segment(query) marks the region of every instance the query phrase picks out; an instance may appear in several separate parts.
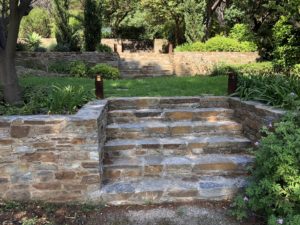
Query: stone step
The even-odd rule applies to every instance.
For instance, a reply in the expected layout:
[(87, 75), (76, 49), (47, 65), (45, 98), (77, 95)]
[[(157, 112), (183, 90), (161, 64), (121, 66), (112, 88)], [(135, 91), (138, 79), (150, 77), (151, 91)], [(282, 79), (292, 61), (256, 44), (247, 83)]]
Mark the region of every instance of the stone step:
[(123, 110), (114, 110), (109, 112), (108, 119), (108, 124), (115, 123), (130, 123), (135, 122), (152, 120), (161, 121), (208, 121), (212, 122), (216, 121), (229, 120), (233, 118), (234, 111), (230, 109), (224, 108), (183, 108), (179, 109), (143, 109), (137, 110), (133, 109)]
[(243, 128), (241, 124), (231, 121), (218, 121), (214, 122), (198, 121), (184, 121), (172, 122), (150, 121), (145, 122), (134, 123), (116, 124), (111, 124), (107, 126), (107, 139), (136, 139), (156, 137), (162, 137), (192, 136), (196, 137), (198, 136), (221, 135), (242, 135)]
[(130, 139), (112, 140), (107, 142), (104, 147), (105, 153), (109, 158), (144, 156), (158, 155), (171, 156), (178, 156), (193, 155), (195, 156), (203, 154), (230, 154), (245, 153), (251, 144), (250, 140), (243, 137), (221, 136), (196, 137), (190, 136), (185, 136), (187, 137), (169, 138), (151, 138), (135, 140)]
[(220, 96), (206, 96), (205, 98), (201, 97), (142, 97), (120, 98), (113, 98), (109, 99), (109, 110), (138, 109), (166, 109), (164, 108), (172, 109), (185, 108), (183, 109), (192, 108), (229, 108), (228, 98)]
[(103, 185), (101, 191), (94, 192), (90, 197), (93, 199), (98, 199), (108, 204), (116, 205), (125, 204), (139, 204), (152, 203), (183, 202), (197, 200), (219, 201), (230, 200), (234, 197), (236, 193), (246, 186), (246, 182), (244, 177), (227, 178), (225, 177), (215, 176), (213, 177), (204, 177), (191, 179), (173, 178), (168, 179), (162, 178), (145, 178), (140, 180), (128, 181), (119, 181), (108, 183)]
[(229, 176), (246, 175), (248, 172), (248, 168), (252, 163), (253, 157), (249, 155), (233, 155), (211, 154), (205, 154), (198, 156), (163, 156), (159, 155), (155, 156), (148, 156), (132, 158), (123, 158), (105, 159), (103, 168), (104, 170), (103, 179), (108, 181), (119, 180), (128, 180), (137, 179), (145, 177), (163, 177), (167, 178), (172, 177), (178, 177), (191, 178), (211, 175), (222, 176)]

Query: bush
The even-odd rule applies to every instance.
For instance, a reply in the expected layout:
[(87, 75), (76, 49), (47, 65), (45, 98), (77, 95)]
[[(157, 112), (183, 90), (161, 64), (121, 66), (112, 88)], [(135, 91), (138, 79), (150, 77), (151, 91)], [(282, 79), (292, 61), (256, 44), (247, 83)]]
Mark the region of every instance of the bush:
[(273, 29), (273, 34), (275, 49), (273, 53), (274, 60), (274, 64), (278, 71), (288, 71), (292, 69), (294, 65), (300, 63), (300, 29), (294, 29), (293, 26), (287, 17), (282, 16), (280, 20), (276, 23)]
[(237, 40), (230, 38), (221, 36), (217, 36), (210, 39), (205, 43), (205, 47), (207, 51), (211, 52), (215, 51), (228, 52), (253, 52), (257, 50), (257, 46), (253, 43), (244, 41), (245, 42), (240, 42)]
[(229, 65), (224, 63), (216, 64), (214, 66), (210, 74), (212, 76), (224, 75), (228, 73), (229, 71), (233, 71), (239, 74), (252, 75), (250, 74), (261, 75), (269, 75), (274, 73), (273, 65), (272, 62), (260, 62), (258, 63), (253, 63), (237, 65)]
[(71, 62), (69, 65), (70, 70), (70, 74), (74, 76), (75, 77), (87, 77), (88, 75), (88, 68), (86, 64), (84, 62), (80, 61), (73, 61), (75, 62)]
[(296, 64), (296, 66), (295, 64), (291, 72), (292, 74), (293, 75), (299, 77), (300, 77), (300, 64)]
[(239, 77), (239, 83), (238, 88), (235, 95), (245, 100), (256, 100), (274, 106), (285, 108), (285, 109), (300, 110), (300, 78), (295, 76), (288, 76), (278, 74), (264, 75), (259, 74), (255, 75), (245, 74)]
[(30, 34), (34, 32), (45, 38), (49, 38), (51, 35), (51, 24), (50, 17), (48, 11), (42, 8), (37, 7), (33, 9), (32, 9), (29, 15), (23, 18), (21, 22), (20, 29), (20, 37), (25, 37)]
[(257, 50), (257, 47), (255, 43), (246, 41), (240, 42), (237, 40), (230, 38), (221, 36), (217, 36), (210, 39), (206, 42), (205, 43), (199, 42), (189, 44), (187, 43), (180, 46), (176, 47), (175, 51), (178, 52), (194, 52), (192, 51), (206, 52), (204, 51), (211, 52), (217, 51), (226, 52), (253, 52)]
[(237, 40), (241, 42), (247, 41), (250, 42), (254, 42), (255, 38), (248, 25), (244, 24), (235, 24), (231, 30), (230, 29), (229, 37), (233, 39)]
[(37, 51), (35, 50), (39, 49), (41, 42), (41, 36), (38, 34), (34, 32), (26, 36), (25, 40), (24, 38), (25, 46), (26, 50), (31, 51)]
[(111, 79), (115, 80), (120, 78), (120, 71), (116, 68), (106, 64), (98, 64), (96, 65), (90, 69), (90, 77), (92, 77), (96, 75), (96, 74), (100, 74), (105, 79)]
[(81, 106), (88, 102), (91, 98), (91, 93), (86, 92), (82, 86), (81, 87), (77, 87), (69, 85), (67, 86), (53, 86), (48, 98), (47, 99), (47, 106), (49, 110), (49, 113), (70, 114), (76, 112)]
[(98, 44), (96, 47), (97, 52), (103, 52), (112, 53), (112, 49), (107, 45), (103, 44)]
[(70, 63), (66, 62), (57, 61), (49, 65), (48, 70), (50, 72), (65, 74), (69, 74), (70, 72)]
[(249, 185), (246, 189), (245, 197), (240, 195), (235, 201), (234, 204), (235, 209), (232, 213), (240, 219), (246, 218), (252, 211), (262, 217), (267, 218), (268, 225), (276, 225), (280, 224), (289, 225), (293, 225), (300, 224), (300, 136), (300, 115), (295, 113), (285, 117), (281, 122), (274, 125), (269, 125), (271, 128), (264, 128), (263, 132), (265, 137), (259, 142), (258, 148), (255, 152), (255, 163)]

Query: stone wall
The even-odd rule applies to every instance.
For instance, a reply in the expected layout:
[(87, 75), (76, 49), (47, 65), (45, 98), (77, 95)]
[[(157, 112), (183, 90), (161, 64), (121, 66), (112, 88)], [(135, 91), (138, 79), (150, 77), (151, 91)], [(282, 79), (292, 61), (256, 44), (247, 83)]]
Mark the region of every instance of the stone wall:
[(112, 53), (108, 53), (86, 52), (16, 52), (16, 65), (21, 66), (32, 68), (48, 71), (48, 67), (52, 64), (56, 62), (62, 62), (83, 61), (92, 65), (99, 63), (105, 63), (113, 66), (118, 68), (118, 63), (119, 59), (118, 54)]
[(285, 111), (268, 106), (257, 102), (251, 101), (242, 101), (238, 98), (228, 98), (230, 108), (234, 109), (235, 113), (234, 117), (237, 121), (243, 125), (243, 131), (246, 137), (247, 137), (254, 142), (261, 138), (260, 129), (264, 126), (268, 126), (272, 125), (273, 127), (274, 122), (278, 121), (285, 113)]
[(224, 64), (244, 64), (256, 62), (259, 57), (258, 52), (248, 52), (244, 53), (240, 52), (177, 52), (174, 53), (173, 62), (175, 74), (178, 76), (190, 75), (203, 74), (209, 74), (213, 67), (217, 65)]
[(89, 195), (100, 188), (102, 174), (101, 170), (102, 154), (102, 149), (106, 137), (105, 133), (107, 110), (107, 101), (95, 101), (85, 106), (76, 114), (72, 116), (18, 116), (0, 117), (0, 198), (8, 200), (42, 200), (58, 202), (73, 201), (87, 201)]
[(44, 115), (28, 116), (14, 116), (0, 117), (0, 199), (13, 200), (41, 200), (57, 202), (77, 201), (84, 202), (98, 200), (93, 198), (100, 192), (102, 176), (103, 147), (106, 140), (106, 129), (108, 109), (133, 108), (171, 108), (179, 105), (194, 108), (220, 107), (234, 109), (234, 118), (243, 125), (244, 134), (254, 142), (260, 138), (259, 131), (261, 127), (279, 119), (286, 112), (255, 102), (245, 102), (237, 98), (219, 97), (211, 97), (184, 97), (162, 98), (157, 97), (149, 98), (121, 98), (113, 100), (94, 101), (83, 107), (77, 114), (69, 116), (48, 116)]
[[(246, 53), (232, 52), (210, 52), (196, 53), (190, 52), (186, 53), (162, 54), (142, 52), (138, 53), (121, 53), (120, 55), (116, 53), (108, 53), (86, 52), (81, 53), (71, 52), (48, 52), (44, 53), (22, 52), (17, 52), (17, 65), (32, 68), (48, 71), (48, 67), (54, 62), (74, 61), (79, 60), (84, 61), (90, 64), (102, 63), (106, 63), (119, 68), (123, 77), (128, 78), (134, 77), (161, 76), (173, 74), (179, 76), (202, 74), (204, 75), (209, 73), (215, 65), (219, 65), (224, 63), (229, 64), (245, 64), (253, 62), (259, 57), (257, 53), (253, 52)], [(132, 74), (136, 75), (138, 76), (132, 76)]]

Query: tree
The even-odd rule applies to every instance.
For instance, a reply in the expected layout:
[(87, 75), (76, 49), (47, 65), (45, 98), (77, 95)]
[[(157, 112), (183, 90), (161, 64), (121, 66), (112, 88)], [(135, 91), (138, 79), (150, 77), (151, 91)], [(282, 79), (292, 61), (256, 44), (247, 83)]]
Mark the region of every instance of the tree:
[(139, 4), (139, 0), (104, 0), (104, 5), (103, 9), (104, 17), (106, 20), (105, 22), (111, 27), (113, 36), (117, 38), (117, 32), (120, 28), (120, 24), (123, 22), (126, 17), (132, 14), (136, 11)]
[(141, 6), (144, 10), (148, 12), (149, 23), (152, 23), (152, 26), (161, 26), (163, 23), (165, 29), (169, 30), (169, 40), (173, 40), (175, 45), (181, 44), (184, 40), (184, 0), (141, 0)]
[(96, 0), (85, 0), (84, 5), (84, 30), (85, 46), (85, 50), (88, 51), (95, 51), (96, 49), (97, 44), (99, 44), (101, 40), (102, 17), (102, 1)]
[(56, 27), (55, 34), (57, 42), (57, 46), (62, 50), (69, 51), (80, 51), (79, 42), (76, 31), (72, 30), (72, 28), (69, 24), (70, 15), (69, 12), (70, 0), (55, 0), (53, 1), (54, 5), (54, 18)]
[(3, 87), (4, 100), (10, 104), (16, 104), (21, 102), (21, 92), (16, 71), (15, 62), (15, 57), (16, 47), (20, 25), (21, 21), (24, 16), (28, 15), (32, 8), (32, 4), (36, 0), (1, 0), (0, 11), (1, 15), (0, 16), (0, 80)]
[(204, 18), (206, 6), (206, 0), (186, 0), (185, 2), (184, 9), (185, 29), (185, 36), (187, 41), (191, 43), (193, 42), (200, 41), (202, 40), (205, 34), (204, 31)]

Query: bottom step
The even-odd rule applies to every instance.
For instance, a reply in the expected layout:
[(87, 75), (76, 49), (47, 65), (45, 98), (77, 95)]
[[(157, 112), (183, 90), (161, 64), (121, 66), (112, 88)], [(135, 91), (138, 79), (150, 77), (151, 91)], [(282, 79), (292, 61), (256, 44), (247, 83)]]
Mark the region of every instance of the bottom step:
[(129, 204), (163, 203), (168, 202), (180, 202), (198, 200), (220, 201), (232, 199), (235, 194), (246, 185), (245, 177), (228, 178), (219, 176), (212, 177), (206, 177), (191, 179), (181, 179), (149, 178), (140, 180), (126, 181), (113, 182), (106, 184), (104, 184), (101, 190), (89, 196), (94, 200), (97, 198), (105, 203), (114, 205)]

